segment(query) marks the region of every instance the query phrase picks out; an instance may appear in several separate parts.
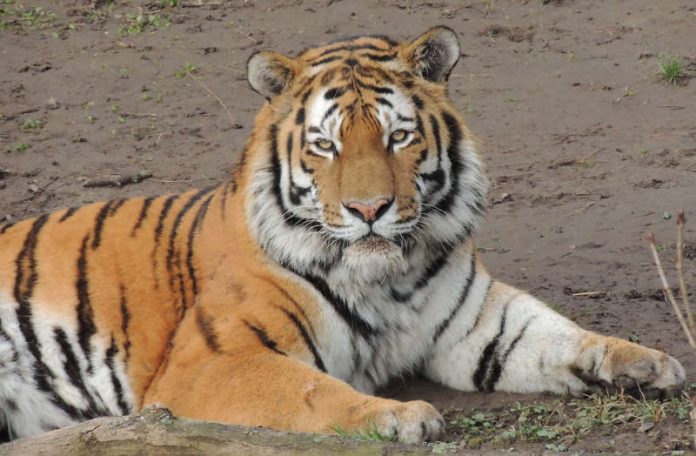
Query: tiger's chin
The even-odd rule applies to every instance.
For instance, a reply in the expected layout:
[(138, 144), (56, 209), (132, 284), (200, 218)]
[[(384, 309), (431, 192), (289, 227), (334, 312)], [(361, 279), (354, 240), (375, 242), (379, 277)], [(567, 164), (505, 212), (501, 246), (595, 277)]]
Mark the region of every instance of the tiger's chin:
[(355, 241), (346, 248), (343, 253), (343, 264), (349, 275), (347, 283), (351, 284), (356, 287), (360, 287), (377, 283), (383, 283), (393, 276), (405, 273), (407, 269), (407, 262), (400, 247), (393, 242), (380, 236), (368, 236)]

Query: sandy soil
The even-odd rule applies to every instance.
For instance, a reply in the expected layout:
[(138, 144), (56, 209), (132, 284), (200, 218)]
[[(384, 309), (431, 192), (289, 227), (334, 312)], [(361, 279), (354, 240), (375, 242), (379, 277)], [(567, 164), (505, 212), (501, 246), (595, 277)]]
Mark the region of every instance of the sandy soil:
[[(667, 54), (683, 59), (685, 70), (696, 76), (696, 6), (691, 0), (573, 1), (369, 1), (327, 0), (195, 2), (124, 2), (51, 2), (2, 0), (0, 10), (0, 222), (17, 220), (62, 207), (110, 198), (161, 193), (214, 184), (224, 178), (245, 140), (262, 100), (247, 87), (244, 62), (254, 50), (269, 48), (289, 53), (345, 35), (380, 33), (408, 39), (436, 24), (447, 24), (460, 34), (463, 54), (450, 82), (450, 95), (485, 145), (485, 158), (493, 184), (490, 213), (478, 239), (488, 267), (500, 278), (532, 292), (584, 326), (670, 351), (694, 374), (696, 364), (661, 293), (643, 236), (654, 230), (666, 259), (673, 257), (674, 218), (680, 208), (696, 216), (696, 81), (667, 84), (658, 79), (658, 66)], [(521, 396), (460, 394), (414, 379), (390, 387), (384, 394), (424, 398), (443, 408), (495, 408), (519, 400)], [(655, 432), (622, 438), (606, 437), (587, 451), (665, 449)], [(152, 178), (124, 187), (84, 187), (88, 181), (152, 172)], [(688, 281), (696, 286), (696, 222), (687, 229)], [(180, 70), (194, 64), (201, 85)], [(229, 115), (208, 89), (230, 108)], [(145, 17), (145, 26), (136, 22), (138, 13)]]

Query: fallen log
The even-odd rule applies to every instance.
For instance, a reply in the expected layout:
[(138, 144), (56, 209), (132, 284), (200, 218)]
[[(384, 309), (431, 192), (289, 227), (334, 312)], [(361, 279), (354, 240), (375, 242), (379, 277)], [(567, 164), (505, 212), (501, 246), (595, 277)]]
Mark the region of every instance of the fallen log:
[(170, 455), (217, 455), (254, 456), (281, 455), (328, 456), (408, 455), (415, 456), (431, 454), (431, 449), (426, 446), (407, 446), (394, 443), (368, 442), (335, 436), (284, 432), (267, 429), (227, 425), (175, 417), (164, 407), (152, 406), (143, 410), (141, 414), (121, 417), (103, 417), (29, 438), (19, 439), (0, 446), (0, 455), (31, 456), (35, 455), (56, 456), (67, 455), (73, 456)]

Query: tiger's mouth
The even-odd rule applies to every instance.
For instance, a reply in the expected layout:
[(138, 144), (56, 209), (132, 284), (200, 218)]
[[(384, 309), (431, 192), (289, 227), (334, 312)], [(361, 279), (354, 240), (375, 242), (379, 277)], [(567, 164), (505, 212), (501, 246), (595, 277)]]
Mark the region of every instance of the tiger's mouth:
[(345, 254), (350, 255), (388, 255), (397, 250), (401, 253), (401, 248), (394, 242), (374, 233), (369, 234), (351, 243), (345, 250)]

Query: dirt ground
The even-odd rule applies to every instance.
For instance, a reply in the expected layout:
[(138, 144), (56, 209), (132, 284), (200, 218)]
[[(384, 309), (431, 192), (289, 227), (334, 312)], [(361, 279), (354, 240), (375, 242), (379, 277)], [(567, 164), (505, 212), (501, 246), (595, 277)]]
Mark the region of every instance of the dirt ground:
[[(582, 325), (668, 351), (682, 361), (691, 375), (696, 373), (696, 362), (661, 292), (643, 235), (654, 230), (664, 257), (672, 262), (675, 213), (682, 208), (695, 220), (687, 229), (687, 280), (696, 289), (696, 103), (696, 58), (696, 4), (691, 0), (555, 1), (360, 1), (338, 0), (248, 1), (53, 2), (0, 0), (0, 222), (17, 220), (67, 206), (118, 197), (157, 194), (213, 184), (224, 179), (246, 139), (262, 99), (250, 90), (245, 79), (245, 62), (254, 50), (272, 49), (290, 53), (346, 35), (379, 33), (405, 40), (437, 24), (446, 24), (460, 34), (463, 55), (450, 80), (450, 95), (481, 140), (493, 185), (490, 212), (477, 240), (486, 263), (498, 278), (530, 291)], [(671, 451), (673, 439), (685, 441), (685, 421), (672, 419), (643, 432), (636, 421), (574, 444), (577, 451)], [(497, 410), (521, 400), (522, 396), (461, 394), (416, 379), (397, 383), (384, 394), (405, 398), (425, 398), (444, 410)], [(686, 76), (673, 85), (660, 80), (658, 69), (669, 55), (681, 59)], [(151, 178), (121, 187), (84, 186), (99, 180), (151, 174)], [(541, 451), (555, 449), (540, 442), (509, 446)]]

